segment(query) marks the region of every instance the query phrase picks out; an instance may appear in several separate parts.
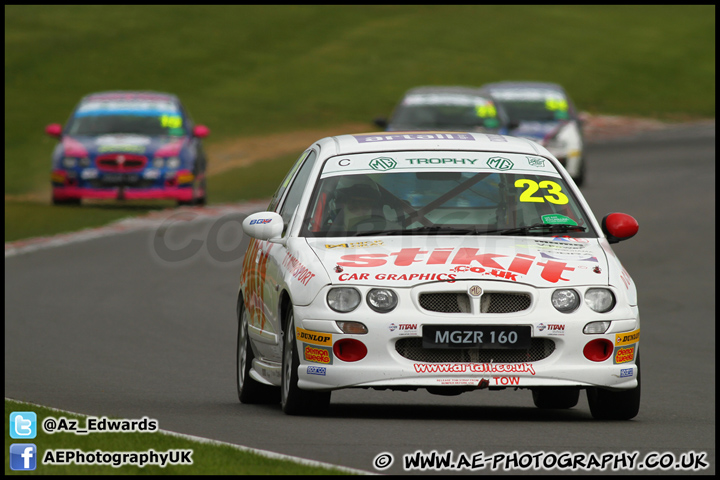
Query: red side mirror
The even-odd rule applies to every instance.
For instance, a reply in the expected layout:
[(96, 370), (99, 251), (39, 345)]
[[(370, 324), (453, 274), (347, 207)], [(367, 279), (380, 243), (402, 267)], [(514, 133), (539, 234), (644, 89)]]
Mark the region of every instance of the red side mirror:
[(639, 226), (637, 222), (632, 216), (622, 213), (612, 213), (605, 216), (602, 221), (602, 229), (610, 243), (614, 243), (631, 238), (638, 232)]
[(61, 136), (62, 132), (62, 127), (60, 124), (55, 123), (48, 125), (45, 129), (46, 134), (47, 134), (51, 136), (59, 138)]
[(194, 127), (193, 131), (193, 135), (199, 138), (203, 138), (207, 137), (210, 133), (210, 132), (209, 128), (203, 125), (198, 125)]

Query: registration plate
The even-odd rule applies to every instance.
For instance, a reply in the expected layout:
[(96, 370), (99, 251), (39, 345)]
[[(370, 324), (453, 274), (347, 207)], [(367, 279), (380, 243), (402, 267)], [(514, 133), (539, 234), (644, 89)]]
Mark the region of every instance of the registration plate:
[(138, 182), (140, 178), (138, 174), (107, 173), (101, 177), (102, 182), (106, 184), (112, 185), (127, 184), (133, 184)]
[(475, 325), (423, 325), (423, 348), (458, 348), (529, 349), (531, 341), (531, 326), (485, 325), (481, 326)]

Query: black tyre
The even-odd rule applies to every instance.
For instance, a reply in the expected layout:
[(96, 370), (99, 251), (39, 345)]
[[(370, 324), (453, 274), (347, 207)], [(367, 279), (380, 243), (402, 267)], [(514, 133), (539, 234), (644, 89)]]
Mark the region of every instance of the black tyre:
[(248, 336), (248, 313), (243, 301), (242, 296), (239, 297), (237, 307), (238, 325), (237, 348), (237, 389), (240, 402), (248, 404), (258, 404), (277, 403), (279, 400), (279, 388), (261, 383), (251, 378), (249, 373), (251, 369), (254, 355)]
[(541, 387), (532, 389), (533, 400), (536, 407), (543, 409), (568, 409), (576, 406), (579, 400), (580, 389), (573, 387)]
[(202, 179), (200, 188), (202, 189), (202, 196), (198, 196), (195, 200), (195, 204), (198, 206), (205, 206), (207, 203), (207, 194), (206, 179), (204, 178)]
[(323, 392), (303, 390), (298, 387), (299, 354), (297, 350), (296, 341), (293, 309), (291, 305), (288, 309), (286, 326), (284, 330), (281, 390), (281, 405), (284, 412), (290, 415), (321, 415), (326, 412), (330, 402), (331, 391)]
[(639, 412), (641, 392), (640, 363), (639, 355), (638, 354), (637, 367), (637, 377), (638, 385), (634, 389), (628, 390), (616, 391), (593, 387), (587, 389), (587, 393), (588, 401), (593, 418), (600, 420), (628, 420), (634, 418)]

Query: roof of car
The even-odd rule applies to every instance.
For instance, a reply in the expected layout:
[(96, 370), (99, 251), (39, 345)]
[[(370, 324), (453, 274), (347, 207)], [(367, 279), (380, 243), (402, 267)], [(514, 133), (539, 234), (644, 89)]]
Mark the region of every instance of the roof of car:
[(163, 92), (151, 91), (114, 90), (116, 91), (107, 91), (91, 93), (83, 97), (81, 101), (98, 100), (147, 100), (170, 101), (177, 102), (179, 101), (177, 96), (173, 94)]
[(409, 89), (403, 96), (426, 94), (436, 94), (440, 93), (455, 94), (461, 94), (477, 96), (482, 96), (483, 94), (478, 87), (460, 86), (422, 86)]
[(377, 132), (358, 134), (349, 134), (323, 138), (315, 142), (320, 148), (323, 156), (327, 157), (335, 155), (375, 152), (417, 150), (465, 151), (469, 150), (502, 152), (549, 156), (550, 154), (545, 148), (536, 143), (526, 139), (502, 135), (470, 132), (458, 132), (440, 131), (436, 132), (422, 131), (394, 132)]
[(481, 88), (484, 92), (485, 90), (526, 89), (543, 89), (552, 90), (565, 93), (564, 88), (560, 85), (555, 83), (545, 82), (521, 81), (506, 81), (504, 82), (498, 82), (485, 84)]

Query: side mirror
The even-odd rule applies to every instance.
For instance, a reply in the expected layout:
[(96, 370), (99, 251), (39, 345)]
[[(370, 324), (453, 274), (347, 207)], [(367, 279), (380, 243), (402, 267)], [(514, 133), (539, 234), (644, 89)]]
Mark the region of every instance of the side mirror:
[(631, 238), (638, 232), (639, 226), (637, 222), (632, 216), (622, 213), (612, 213), (607, 215), (603, 218), (601, 227), (608, 240), (609, 243), (616, 243)]
[(387, 128), (388, 122), (387, 118), (383, 117), (378, 117), (373, 120), (374, 124), (380, 128), (384, 129)]
[(196, 125), (193, 130), (193, 135), (199, 138), (203, 138), (207, 137), (210, 133), (210, 132), (209, 128), (203, 125)]
[(244, 233), (249, 236), (261, 240), (272, 241), (281, 237), (284, 225), (282, 217), (278, 213), (272, 212), (259, 212), (250, 215), (243, 220), (242, 227)]
[(53, 124), (49, 124), (45, 129), (46, 134), (47, 134), (53, 137), (60, 138), (62, 133), (62, 127), (60, 124), (54, 123)]

